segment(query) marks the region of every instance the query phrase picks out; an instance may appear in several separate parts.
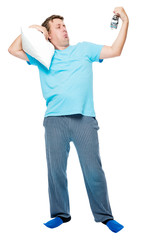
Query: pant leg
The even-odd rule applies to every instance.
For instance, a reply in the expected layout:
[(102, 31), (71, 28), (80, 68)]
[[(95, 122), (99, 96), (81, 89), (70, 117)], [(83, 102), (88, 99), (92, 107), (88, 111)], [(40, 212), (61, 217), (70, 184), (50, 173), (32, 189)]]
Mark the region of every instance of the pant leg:
[(70, 210), (69, 201), (68, 186), (66, 170), (67, 166), (67, 159), (69, 154), (70, 148), (68, 130), (67, 126), (68, 126), (66, 121), (63, 117), (59, 116), (50, 116), (44, 118), (43, 125), (45, 129), (45, 140), (46, 154), (48, 173), (48, 188), (50, 207), (50, 214), (51, 218), (58, 216), (64, 217), (66, 218), (70, 217)]
[(78, 154), (84, 178), (86, 188), (91, 208), (94, 218), (95, 222), (101, 222), (109, 219), (113, 219), (113, 217), (110, 205), (107, 187), (107, 184), (104, 172), (102, 168), (101, 160), (99, 151), (99, 147), (98, 134), (97, 132), (99, 128), (96, 118), (88, 116), (83, 116), (79, 118), (72, 119), (73, 128), (72, 126), (72, 139)]

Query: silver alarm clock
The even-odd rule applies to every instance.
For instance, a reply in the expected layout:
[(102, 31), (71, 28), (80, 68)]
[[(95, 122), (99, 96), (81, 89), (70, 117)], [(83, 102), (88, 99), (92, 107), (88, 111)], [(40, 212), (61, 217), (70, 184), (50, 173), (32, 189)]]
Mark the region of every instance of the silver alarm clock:
[(118, 15), (114, 15), (111, 21), (110, 27), (112, 28), (110, 29), (117, 29), (119, 21), (119, 16)]

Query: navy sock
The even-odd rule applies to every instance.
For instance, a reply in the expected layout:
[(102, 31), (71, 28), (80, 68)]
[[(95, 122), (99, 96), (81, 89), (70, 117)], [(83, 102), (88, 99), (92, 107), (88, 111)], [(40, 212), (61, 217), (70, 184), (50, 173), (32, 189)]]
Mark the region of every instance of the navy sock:
[(107, 220), (101, 223), (104, 223), (111, 231), (116, 233), (120, 231), (120, 230), (124, 228), (125, 227), (116, 221), (112, 219), (113, 220)]
[(55, 228), (66, 222), (70, 221), (71, 219), (71, 217), (67, 218), (61, 217), (56, 216), (58, 217), (55, 217), (55, 218), (51, 220), (46, 223), (44, 223), (45, 226), (49, 228)]

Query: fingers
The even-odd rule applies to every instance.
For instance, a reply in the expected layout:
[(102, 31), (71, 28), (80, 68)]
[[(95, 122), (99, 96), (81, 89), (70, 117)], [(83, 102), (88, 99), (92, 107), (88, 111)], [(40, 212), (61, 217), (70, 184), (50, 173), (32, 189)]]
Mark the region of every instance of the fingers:
[(45, 37), (45, 38), (47, 41), (49, 36), (48, 35), (48, 31), (46, 29), (43, 33)]
[(113, 12), (120, 16), (120, 12), (121, 14), (124, 10), (123, 7), (118, 7), (114, 8), (114, 11)]
[(48, 32), (46, 28), (45, 27), (41, 27), (41, 28), (46, 40), (48, 40)]
[(125, 20), (128, 19), (128, 17), (123, 7), (115, 7), (113, 12), (118, 16), (120, 17), (123, 22)]
[(48, 36), (45, 36), (45, 39), (48, 40)]
[(115, 6), (114, 11), (120, 11), (125, 9), (122, 7), (116, 7)]
[(48, 32), (47, 30), (45, 36), (46, 34), (46, 39), (47, 41), (49, 36)]
[(46, 41), (47, 39), (48, 41), (48, 33), (44, 33)]

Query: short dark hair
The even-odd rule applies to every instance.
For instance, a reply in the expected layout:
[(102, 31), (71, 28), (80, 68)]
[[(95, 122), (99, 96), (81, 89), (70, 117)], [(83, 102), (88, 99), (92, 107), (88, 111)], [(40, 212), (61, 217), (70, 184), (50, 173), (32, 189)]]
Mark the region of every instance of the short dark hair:
[(50, 31), (50, 27), (49, 22), (56, 18), (63, 20), (64, 20), (64, 17), (59, 15), (52, 15), (46, 19), (41, 25), (42, 26), (46, 28), (48, 32)]

